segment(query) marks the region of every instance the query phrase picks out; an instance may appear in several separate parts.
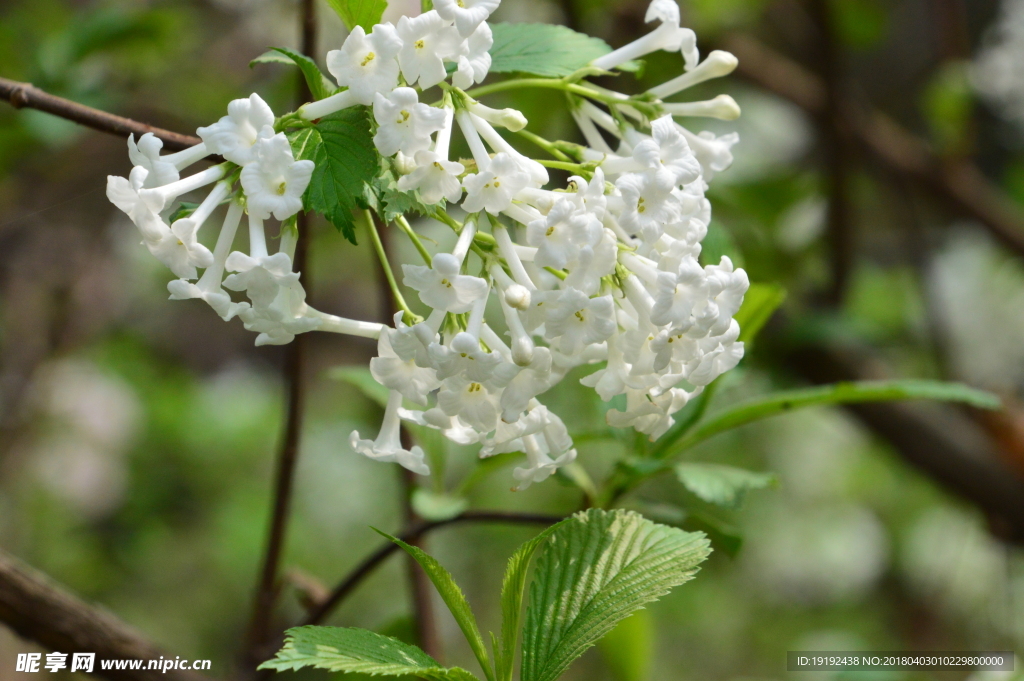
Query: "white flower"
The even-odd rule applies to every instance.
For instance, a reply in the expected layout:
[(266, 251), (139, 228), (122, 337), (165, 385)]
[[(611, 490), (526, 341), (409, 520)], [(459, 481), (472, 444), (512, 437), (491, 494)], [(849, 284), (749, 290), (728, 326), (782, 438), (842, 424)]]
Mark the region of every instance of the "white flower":
[(527, 232), (527, 244), (539, 248), (535, 260), (537, 265), (543, 267), (548, 266), (561, 270), (569, 263), (577, 260), (580, 248), (597, 244), (603, 233), (600, 222), (590, 214), (579, 212), (576, 202), (569, 198), (563, 198), (557, 201), (545, 217), (528, 223)]
[(562, 285), (567, 288), (574, 288), (588, 295), (597, 293), (601, 285), (601, 278), (614, 272), (618, 252), (617, 241), (611, 230), (606, 229), (601, 232), (602, 236), (595, 246), (585, 245), (579, 249), (577, 260)]
[(401, 16), (397, 26), (397, 32), (403, 44), (398, 56), (398, 61), (406, 81), (410, 86), (419, 82), (420, 87), (425, 90), (443, 81), (447, 76), (444, 59), (454, 59), (462, 41), (456, 30), (435, 11), (431, 10), (416, 17)]
[(718, 308), (719, 320), (708, 332), (712, 335), (718, 335), (726, 332), (729, 327), (729, 321), (738, 311), (743, 301), (744, 296), (749, 286), (749, 280), (745, 271), (741, 269), (734, 269), (733, 264), (728, 257), (723, 256), (719, 266), (710, 265), (706, 269), (712, 298)]
[(458, 313), (468, 312), (475, 302), (488, 294), (489, 287), (486, 281), (481, 278), (460, 274), (460, 260), (454, 256), (446, 253), (439, 253), (433, 256), (431, 267), (403, 264), (404, 284), (418, 291), (422, 302), (432, 308)]
[(650, 244), (655, 243), (663, 232), (666, 224), (676, 222), (680, 216), (679, 200), (670, 189), (662, 186), (653, 173), (629, 173), (619, 178), (616, 183), (626, 207), (619, 218), (622, 226), (641, 236), (644, 241)]
[(418, 367), (413, 359), (403, 359), (392, 348), (391, 335), (396, 332), (385, 328), (378, 341), (378, 356), (370, 360), (370, 371), (375, 380), (389, 389), (396, 390), (411, 401), (425, 406), (427, 402), (427, 395), (441, 385), (435, 372), (431, 369)]
[(267, 220), (271, 215), (282, 221), (296, 213), (302, 208), (302, 196), (310, 181), (315, 165), (311, 160), (295, 161), (287, 138), (283, 133), (260, 139), (254, 147), (257, 161), (242, 168), (240, 180), (246, 195), (248, 213)]
[(500, 0), (435, 0), (434, 5), (439, 15), (449, 22), (454, 22), (461, 36), (468, 37), (481, 25), (500, 4)]
[(462, 208), (471, 214), (485, 209), (490, 214), (495, 215), (506, 209), (511, 205), (513, 197), (530, 183), (530, 175), (509, 155), (503, 152), (495, 155), (481, 172), (467, 175), (462, 182), (468, 194)]
[(691, 256), (682, 260), (675, 273), (661, 272), (657, 274), (657, 286), (654, 298), (654, 305), (651, 311), (651, 321), (658, 325), (671, 325), (674, 330), (685, 332), (693, 325), (691, 316), (694, 311), (705, 304), (709, 295), (708, 277), (695, 258)]
[(732, 146), (739, 142), (739, 135), (735, 132), (717, 136), (709, 131), (703, 131), (699, 134), (695, 135), (677, 124), (677, 128), (687, 140), (693, 153), (701, 165), (704, 179), (709, 182), (717, 173), (725, 170), (732, 164), (733, 158), (731, 150)]
[(631, 427), (638, 431), (649, 435), (652, 442), (665, 433), (675, 422), (671, 415), (682, 408), (695, 393), (688, 393), (680, 389), (672, 389), (658, 396), (654, 396), (643, 390), (629, 389), (626, 393), (626, 411), (610, 410), (606, 413), (607, 423), (613, 427), (622, 428)]
[(163, 142), (151, 133), (146, 133), (140, 137), (138, 144), (135, 143), (134, 134), (130, 134), (128, 141), (129, 158), (134, 165), (145, 167), (148, 173), (144, 186), (148, 188), (167, 184), (179, 180), (179, 173), (174, 164), (162, 158), (159, 153), (163, 146)]
[(349, 442), (353, 450), (375, 460), (385, 462), (395, 462), (420, 475), (427, 475), (431, 472), (425, 461), (424, 451), (418, 446), (414, 446), (408, 451), (401, 445), (400, 421), (399, 412), (401, 408), (402, 395), (397, 391), (391, 390), (378, 437), (373, 441), (360, 438), (358, 431), (352, 431)]
[(459, 445), (470, 445), (480, 442), (481, 436), (477, 431), (460, 420), (457, 416), (449, 417), (440, 408), (436, 407), (424, 411), (399, 409), (399, 414), (402, 420), (406, 420), (421, 426), (439, 430), (445, 438)]
[(513, 477), (519, 483), (515, 489), (522, 490), (549, 477), (559, 468), (573, 462), (576, 457), (576, 450), (572, 448), (572, 442), (564, 425), (558, 417), (545, 409), (546, 423), (540, 435), (526, 435), (522, 439), (526, 449), (528, 466), (513, 469)]
[(696, 47), (696, 36), (693, 31), (679, 26), (680, 19), (679, 8), (674, 0), (653, 0), (649, 6), (644, 20), (649, 23), (658, 19), (661, 23), (655, 30), (616, 50), (592, 61), (592, 65), (604, 69), (611, 69), (624, 63), (658, 50), (681, 51), (684, 58), (687, 69), (693, 68), (699, 60), (699, 54)]
[(498, 392), (489, 388), (486, 384), (458, 376), (446, 379), (437, 395), (438, 406), (449, 416), (457, 416), (465, 423), (481, 433), (488, 433), (496, 428), (499, 414)]
[(356, 103), (368, 105), (373, 103), (374, 95), (379, 92), (390, 92), (398, 85), (399, 65), (396, 58), (402, 46), (402, 41), (394, 27), (389, 24), (377, 24), (368, 37), (361, 26), (354, 27), (340, 50), (333, 50), (327, 53), (327, 67), (340, 86), (349, 88), (350, 96)]
[(493, 44), (493, 37), (492, 30), (485, 21), (460, 45), (457, 70), (452, 77), (452, 81), (455, 86), (466, 90), (475, 83), (482, 82), (489, 72), (492, 62), (490, 51)]
[(433, 343), (428, 349), (429, 356), (437, 370), (437, 377), (443, 380), (453, 376), (463, 376), (472, 381), (487, 382), (497, 378), (499, 384), (505, 384), (517, 370), (513, 367), (509, 372), (507, 365), (497, 376), (495, 371), (505, 363), (497, 352), (486, 352), (481, 348), (478, 338), (467, 332), (460, 332), (453, 338), (448, 347)]
[(671, 188), (681, 184), (690, 184), (700, 177), (701, 167), (685, 138), (679, 131), (670, 114), (651, 122), (652, 137), (642, 141), (634, 147), (633, 156), (641, 165), (654, 171), (659, 183), (666, 188)]
[(415, 155), (416, 167), (410, 174), (402, 176), (397, 183), (398, 189), (402, 191), (418, 191), (423, 202), (428, 205), (439, 202), (442, 198), (452, 202), (458, 201), (462, 194), (462, 186), (458, 178), (465, 170), (464, 165), (443, 158), (433, 151), (418, 151)]
[(303, 312), (305, 292), (299, 281), (299, 273), (293, 272), (291, 258), (285, 253), (277, 253), (271, 256), (264, 255), (253, 257), (235, 250), (227, 259), (225, 267), (235, 273), (226, 278), (223, 285), (232, 290), (245, 292), (252, 302), (253, 310), (261, 316), (274, 320), (286, 320), (299, 316)]
[(272, 129), (275, 118), (273, 111), (258, 94), (254, 93), (249, 98), (233, 100), (228, 106), (228, 115), (221, 118), (217, 123), (197, 129), (197, 133), (203, 140), (209, 153), (219, 154), (231, 162), (244, 165), (255, 159), (253, 145), (262, 134), (273, 134)]
[(516, 422), (528, 407), (531, 400), (549, 389), (556, 381), (552, 374), (552, 358), (550, 350), (545, 347), (536, 347), (532, 359), (528, 365), (522, 368), (510, 382), (502, 393), (500, 404), (502, 409), (502, 420), (509, 423)]
[(431, 143), (431, 135), (444, 127), (446, 118), (445, 111), (419, 102), (417, 92), (408, 86), (394, 89), (386, 96), (378, 92), (374, 97), (374, 116), (379, 126), (373, 141), (381, 154), (390, 157), (400, 151), (408, 156), (420, 151), (428, 149)]
[(604, 296), (591, 299), (581, 292), (574, 289), (565, 289), (546, 305), (545, 321), (546, 337), (552, 340), (559, 339), (558, 348), (563, 354), (570, 355), (578, 353), (583, 347), (602, 342), (609, 339), (616, 327), (611, 296)]

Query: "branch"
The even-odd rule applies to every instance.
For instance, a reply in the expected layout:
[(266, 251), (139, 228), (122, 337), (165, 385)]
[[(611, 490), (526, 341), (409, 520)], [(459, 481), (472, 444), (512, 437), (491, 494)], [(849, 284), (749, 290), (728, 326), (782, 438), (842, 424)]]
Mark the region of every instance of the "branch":
[[(106, 611), (85, 602), (64, 590), (42, 574), (25, 565), (10, 555), (0, 552), (0, 620), (24, 638), (35, 641), (51, 650), (67, 653), (96, 653), (97, 660), (124, 659), (156, 660), (169, 655), (144, 638), (141, 634)], [(201, 681), (210, 678), (192, 671), (170, 670), (165, 674), (157, 670), (103, 670), (97, 661), (93, 673), (117, 681)]]
[[(446, 526), (468, 522), (493, 522), (502, 523), (552, 525), (564, 519), (560, 516), (494, 511), (467, 511), (451, 519), (424, 523), (406, 531), (399, 538), (410, 544), (436, 529)], [(385, 560), (400, 548), (392, 542), (387, 542), (369, 556), (338, 584), (325, 601), (309, 613), (303, 624), (319, 624), (367, 577)]]
[(179, 151), (202, 142), (199, 138), (181, 134), (115, 115), (46, 93), (31, 84), (0, 78), (0, 95), (16, 108), (34, 108), (100, 131), (126, 138), (131, 133), (140, 136), (146, 133), (152, 133), (164, 142), (164, 148), (170, 151)]
[[(844, 124), (855, 139), (875, 160), (901, 175), (918, 183), (936, 198), (946, 203), (961, 214), (972, 217), (988, 230), (999, 242), (1019, 256), (1024, 257), (1024, 219), (1018, 206), (995, 185), (989, 181), (973, 163), (962, 161), (946, 162), (931, 152), (925, 142), (879, 111), (871, 109), (866, 110), (847, 99), (842, 106)], [(820, 115), (827, 105), (827, 90), (821, 80), (798, 64), (748, 36), (734, 35), (727, 38), (723, 46), (739, 58), (738, 73), (766, 89), (788, 100), (813, 115)]]

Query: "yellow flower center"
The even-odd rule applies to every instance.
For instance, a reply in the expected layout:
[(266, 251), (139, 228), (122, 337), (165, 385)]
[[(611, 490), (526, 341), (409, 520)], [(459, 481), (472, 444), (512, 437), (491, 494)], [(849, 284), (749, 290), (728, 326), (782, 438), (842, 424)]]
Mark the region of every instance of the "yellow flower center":
[(367, 66), (370, 62), (374, 60), (376, 54), (372, 51), (367, 53), (367, 54), (362, 61), (360, 65), (363, 67)]
[(574, 313), (574, 315), (579, 321), (584, 322), (585, 320), (583, 313), (583, 310), (579, 310)]
[(447, 278), (443, 278), (440, 283), (444, 285), (448, 288), (452, 288), (452, 285)]
[(642, 196), (638, 200), (638, 205), (637, 209), (638, 213), (644, 213), (646, 209), (645, 205), (645, 200)]
[(414, 44), (415, 48), (420, 49), (422, 49), (425, 45), (425, 43), (423, 39), (419, 39), (421, 40), (417, 40)]
[(474, 382), (468, 386), (468, 392), (470, 393), (481, 392), (482, 388), (481, 384)]
[(282, 181), (277, 187), (275, 192), (279, 195), (284, 195), (286, 192), (286, 182)]

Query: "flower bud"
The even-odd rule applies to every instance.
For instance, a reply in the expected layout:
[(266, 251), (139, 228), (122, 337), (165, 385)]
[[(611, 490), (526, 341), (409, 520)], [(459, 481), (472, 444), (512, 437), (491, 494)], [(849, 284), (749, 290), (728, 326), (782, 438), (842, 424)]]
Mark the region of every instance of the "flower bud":
[(504, 294), (505, 302), (511, 307), (518, 310), (524, 311), (529, 309), (531, 300), (531, 294), (528, 288), (518, 284), (512, 284), (505, 289)]

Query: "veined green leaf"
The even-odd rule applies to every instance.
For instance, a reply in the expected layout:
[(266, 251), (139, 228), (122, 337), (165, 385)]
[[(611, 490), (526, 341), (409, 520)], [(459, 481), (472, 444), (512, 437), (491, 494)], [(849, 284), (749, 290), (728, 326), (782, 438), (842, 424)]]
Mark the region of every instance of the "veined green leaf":
[(692, 578), (711, 550), (706, 536), (656, 524), (633, 512), (592, 509), (577, 514), (552, 533), (549, 544), (539, 560), (530, 591), (523, 641), (522, 681), (556, 681), (571, 663), (627, 616)]
[(433, 583), (461, 629), (489, 681), (495, 681), (488, 654), (474, 615), (462, 591), (448, 571), (435, 559), (420, 549), (386, 533), (376, 530), (380, 534), (395, 543), (408, 553), (419, 563)]
[(526, 579), (530, 561), (537, 548), (559, 527), (568, 520), (564, 520), (549, 527), (532, 539), (520, 546), (510, 559), (504, 576), (500, 599), (502, 616), (500, 647), (495, 646), (495, 664), (497, 681), (512, 681), (515, 654), (519, 633)]
[(283, 63), (298, 66), (306, 81), (311, 93), (316, 100), (323, 99), (330, 95), (334, 88), (334, 84), (326, 77), (311, 58), (286, 48), (272, 47), (269, 51), (253, 60), (249, 64), (250, 68), (257, 64), (266, 63)]
[(492, 58), (491, 73), (521, 73), (551, 77), (561, 77), (569, 75), (590, 63), (594, 59), (612, 51), (603, 40), (582, 34), (560, 25), (523, 23), (491, 23), (494, 40), (490, 53)]
[(781, 392), (745, 402), (712, 416), (695, 428), (672, 447), (658, 453), (658, 457), (667, 457), (721, 432), (792, 410), (813, 406), (918, 399), (958, 402), (984, 409), (999, 409), (1001, 405), (999, 398), (993, 394), (958, 383), (912, 379), (905, 380), (847, 382)]
[(373, 675), (399, 676), (410, 675), (432, 681), (479, 681), (473, 674), (461, 668), (444, 668), (418, 647), (406, 644), (396, 639), (363, 629), (316, 626), (304, 626), (290, 629), (286, 633), (285, 644), (274, 658), (263, 663), (259, 668), (283, 671), (311, 667), (338, 672), (356, 672)]
[(351, 243), (356, 243), (354, 222), (352, 212), (362, 200), (365, 185), (376, 176), (378, 164), (376, 151), (371, 137), (366, 107), (356, 106), (325, 116), (310, 128), (303, 128), (292, 136), (293, 151), (298, 145), (302, 147), (301, 154), (296, 154), (297, 158), (313, 160), (316, 166), (303, 200), (305, 209), (319, 212), (338, 228)]
[(785, 299), (787, 294), (782, 287), (776, 284), (765, 284), (753, 283), (749, 288), (744, 297), (743, 304), (734, 317), (740, 327), (739, 341), (750, 344)]
[(326, 0), (332, 9), (336, 12), (350, 31), (357, 25), (362, 27), (366, 33), (370, 33), (374, 25), (379, 23), (388, 4), (387, 0)]
[(777, 483), (777, 479), (773, 474), (756, 472), (730, 466), (710, 463), (684, 462), (676, 465), (675, 470), (677, 477), (684, 486), (702, 500), (730, 508), (739, 508), (747, 491), (769, 487)]

